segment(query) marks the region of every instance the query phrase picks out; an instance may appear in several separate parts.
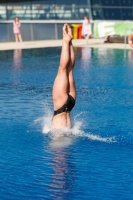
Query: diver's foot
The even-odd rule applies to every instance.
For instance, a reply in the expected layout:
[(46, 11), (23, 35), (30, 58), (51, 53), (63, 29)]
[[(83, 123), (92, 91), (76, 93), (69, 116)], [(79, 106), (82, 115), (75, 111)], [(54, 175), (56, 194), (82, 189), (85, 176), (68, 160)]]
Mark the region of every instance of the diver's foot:
[(63, 41), (65, 41), (69, 42), (73, 39), (72, 38), (68, 33), (68, 25), (66, 24), (64, 24), (63, 29)]
[(68, 34), (72, 41), (73, 38), (72, 31), (71, 27), (67, 24), (67, 26)]

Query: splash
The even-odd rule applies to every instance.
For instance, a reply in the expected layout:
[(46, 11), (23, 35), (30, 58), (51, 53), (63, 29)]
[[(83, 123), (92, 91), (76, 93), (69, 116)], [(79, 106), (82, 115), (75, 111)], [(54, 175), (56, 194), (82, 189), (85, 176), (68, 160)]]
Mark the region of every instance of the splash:
[(78, 119), (82, 114), (83, 113), (79, 113), (79, 114), (75, 116), (74, 121), (74, 125), (72, 129), (65, 128), (61, 129), (53, 129), (51, 125), (51, 123), (53, 112), (52, 114), (51, 110), (47, 109), (47, 114), (46, 114), (42, 117), (36, 120), (36, 122), (40, 122), (42, 129), (42, 133), (45, 134), (49, 134), (49, 135), (54, 141), (56, 140), (60, 140), (62, 138), (67, 138), (66, 140), (68, 141), (68, 137), (71, 138), (73, 137), (78, 138), (76, 137), (86, 138), (90, 140), (104, 142), (109, 143), (116, 142), (116, 138), (114, 137), (102, 137), (99, 135), (91, 133), (86, 133), (83, 131), (84, 125), (85, 123), (82, 121), (78, 121)]
[(82, 128), (84, 124), (81, 123), (83, 122), (80, 122), (76, 121), (74, 127), (72, 129), (72, 135), (77, 136), (75, 137), (79, 137), (88, 138), (88, 139), (102, 142), (107, 142), (111, 143), (112, 142), (116, 142), (116, 141), (115, 137), (102, 137), (98, 135), (91, 133), (86, 133), (80, 129)]

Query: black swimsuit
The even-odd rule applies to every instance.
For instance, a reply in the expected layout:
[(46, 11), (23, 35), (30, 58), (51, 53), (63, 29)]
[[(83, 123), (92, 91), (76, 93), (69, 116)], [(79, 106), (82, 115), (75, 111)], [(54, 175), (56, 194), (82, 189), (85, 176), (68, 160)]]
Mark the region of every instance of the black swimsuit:
[(66, 112), (70, 112), (74, 106), (75, 104), (75, 100), (72, 96), (68, 94), (68, 98), (65, 104), (59, 109), (55, 111), (54, 112), (54, 116), (61, 113)]

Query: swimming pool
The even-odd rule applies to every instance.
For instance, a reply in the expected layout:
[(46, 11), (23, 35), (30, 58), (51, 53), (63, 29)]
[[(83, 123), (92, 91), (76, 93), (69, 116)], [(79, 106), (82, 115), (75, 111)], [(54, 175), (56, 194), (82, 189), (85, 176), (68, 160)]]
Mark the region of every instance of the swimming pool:
[(13, 51), (1, 51), (0, 54), (0, 143), (0, 199), (11, 199), (16, 200), (25, 199), (29, 200), (36, 199), (40, 200), (44, 199), (79, 200), (94, 200), (119, 199), (123, 200), (128, 199), (132, 199), (133, 189), (133, 184), (132, 180), (133, 174), (133, 158), (132, 154), (133, 148), (133, 68), (133, 51), (127, 51), (125, 55), (123, 50), (80, 48), (75, 48), (76, 62), (74, 74), (77, 88), (77, 100), (76, 105), (72, 112), (72, 122), (74, 127), (71, 133), (67, 131), (63, 137), (54, 139), (50, 132), (50, 121), (52, 116), (53, 108), (51, 94), (52, 85), (58, 68), (60, 52), (61, 48), (50, 48), (25, 50), (17, 49)]

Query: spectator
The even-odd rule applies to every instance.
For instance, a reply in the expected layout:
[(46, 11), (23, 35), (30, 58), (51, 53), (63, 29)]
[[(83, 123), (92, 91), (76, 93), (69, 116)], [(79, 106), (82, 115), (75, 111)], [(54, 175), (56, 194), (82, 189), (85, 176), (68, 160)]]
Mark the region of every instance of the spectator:
[(13, 25), (13, 31), (15, 35), (16, 42), (20, 41), (21, 42), (22, 42), (22, 38), (20, 29), (21, 27), (21, 23), (19, 22), (19, 18), (17, 17), (15, 17)]
[(82, 36), (86, 38), (86, 44), (88, 44), (88, 41), (91, 34), (92, 34), (91, 29), (91, 25), (90, 20), (88, 16), (85, 16), (84, 19), (82, 29)]

